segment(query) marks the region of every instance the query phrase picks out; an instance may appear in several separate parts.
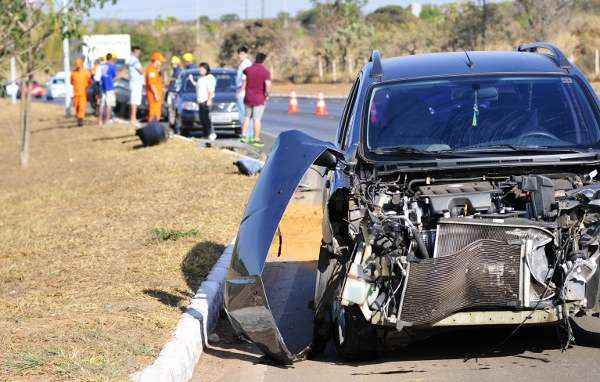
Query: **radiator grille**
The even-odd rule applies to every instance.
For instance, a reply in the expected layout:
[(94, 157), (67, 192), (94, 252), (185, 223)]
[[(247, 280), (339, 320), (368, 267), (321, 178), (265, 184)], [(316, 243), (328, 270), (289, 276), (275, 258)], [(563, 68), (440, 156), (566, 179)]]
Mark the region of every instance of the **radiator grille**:
[[(516, 307), (519, 303), (519, 281), (521, 245), (511, 244), (505, 240), (497, 240), (498, 236), (502, 237), (493, 227), (479, 226), (450, 227), (457, 228), (458, 241), (454, 236), (450, 240), (442, 238), (438, 230), (437, 242), (443, 241), (445, 256), (426, 259), (419, 263), (411, 264), (401, 310), (398, 315), (402, 321), (420, 325), (429, 325), (447, 317), (456, 312), (467, 308), (488, 307)], [(475, 239), (479, 234), (487, 238)], [(455, 240), (462, 244), (453, 245)], [(463, 249), (453, 250), (461, 245)], [(488, 238), (496, 236), (496, 240)], [(475, 233), (469, 232), (473, 228)], [(453, 232), (448, 229), (446, 233)]]
[(467, 224), (460, 224), (440, 222), (438, 226), (435, 253), (435, 257), (440, 257), (447, 256), (459, 251), (478, 240), (498, 240), (506, 243), (517, 238), (507, 233), (512, 228), (505, 226)]

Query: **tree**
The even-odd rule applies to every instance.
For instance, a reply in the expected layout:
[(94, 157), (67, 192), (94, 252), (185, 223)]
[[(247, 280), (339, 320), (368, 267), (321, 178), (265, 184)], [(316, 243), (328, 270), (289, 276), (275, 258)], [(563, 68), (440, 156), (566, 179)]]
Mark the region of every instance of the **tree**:
[(346, 62), (347, 70), (352, 70), (358, 47), (363, 48), (370, 34), (370, 28), (365, 25), (365, 21), (361, 9), (366, 4), (366, 0), (335, 0), (331, 2), (323, 3), (313, 0), (313, 4), (316, 9), (316, 16), (305, 15), (305, 20), (314, 22), (314, 37), (316, 41), (318, 64), (318, 68), (322, 67), (321, 59), (325, 58), (331, 69), (331, 75), (333, 82), (337, 81), (338, 73), (337, 66), (342, 60)]
[[(34, 74), (47, 67), (46, 48), (52, 36), (58, 34), (62, 38), (69, 38), (78, 37), (83, 17), (89, 15), (89, 11), (95, 7), (101, 7), (110, 0), (64, 0), (59, 7), (54, 1), (34, 0), (0, 0), (0, 25), (2, 25), (2, 41), (0, 45), (0, 62), (12, 56), (16, 57), (19, 68), (21, 87), (20, 118), (21, 137), (20, 142), (20, 165), (27, 168), (29, 160), (29, 146), (30, 140), (29, 121), (30, 97), (29, 90)], [(112, 0), (113, 4), (117, 0)]]
[(409, 7), (405, 8), (401, 6), (397, 5), (388, 5), (377, 9), (368, 15), (367, 16), (366, 21), (369, 23), (373, 23), (386, 25), (395, 24), (403, 24), (412, 21), (415, 17), (411, 12)]
[(540, 41), (544, 41), (547, 37), (552, 24), (556, 25), (558, 21), (562, 26), (568, 21), (571, 11), (577, 0), (515, 0), (521, 9), (524, 18), (533, 39)]
[(240, 19), (238, 15), (234, 13), (228, 13), (230, 14), (225, 14), (220, 17), (220, 20), (221, 22), (226, 24), (239, 21)]

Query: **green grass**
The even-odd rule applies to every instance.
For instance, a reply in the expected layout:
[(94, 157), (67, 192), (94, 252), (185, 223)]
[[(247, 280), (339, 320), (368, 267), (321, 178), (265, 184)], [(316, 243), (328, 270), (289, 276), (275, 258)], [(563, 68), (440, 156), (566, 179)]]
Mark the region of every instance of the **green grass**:
[(176, 240), (188, 237), (196, 237), (201, 233), (197, 229), (193, 229), (186, 231), (169, 229), (161, 228), (153, 228), (152, 231), (152, 235), (157, 239), (163, 241), (176, 241)]

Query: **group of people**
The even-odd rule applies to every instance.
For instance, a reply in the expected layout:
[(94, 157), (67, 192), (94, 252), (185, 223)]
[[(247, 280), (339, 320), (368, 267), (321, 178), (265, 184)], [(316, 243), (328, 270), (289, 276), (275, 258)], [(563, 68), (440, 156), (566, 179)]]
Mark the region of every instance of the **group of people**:
[[(88, 88), (92, 86), (92, 102), (98, 107), (98, 125), (101, 126), (112, 119), (112, 110), (116, 105), (115, 86), (114, 82), (117, 75), (116, 62), (116, 55), (109, 53), (97, 59), (90, 72), (85, 69), (81, 58), (76, 58), (74, 69), (71, 73), (70, 82), (73, 88), (73, 106), (78, 125), (82, 127), (88, 103)], [(146, 85), (148, 108), (148, 121), (159, 121), (161, 116), (163, 97), (163, 83), (160, 71), (161, 66), (166, 60), (161, 53), (156, 52), (151, 55), (151, 63), (144, 70), (139, 59), (141, 52), (140, 47), (134, 46), (128, 64), (131, 114), (130, 119), (132, 125), (138, 128), (137, 114), (138, 108), (142, 103), (143, 89)]]
[[(237, 50), (239, 61), (236, 79), (237, 108), (243, 121), (241, 142), (262, 147), (261, 135), (261, 120), (271, 88), (271, 74), (264, 64), (266, 57), (265, 53), (257, 53), (253, 63), (249, 58), (248, 47), (242, 46)], [(110, 53), (96, 61), (91, 73), (84, 68), (82, 59), (75, 60), (75, 68), (71, 74), (71, 83), (73, 87), (73, 104), (79, 127), (83, 124), (87, 103), (88, 86), (93, 86), (93, 93), (98, 103), (98, 124), (102, 125), (112, 118), (112, 110), (116, 104), (114, 81), (117, 75), (114, 55)], [(148, 108), (148, 122), (160, 121), (164, 99), (164, 84), (160, 69), (166, 60), (160, 52), (154, 52), (150, 57), (150, 64), (144, 69), (140, 61), (141, 49), (137, 46), (133, 46), (128, 63), (130, 99), (130, 123), (137, 128), (139, 124), (137, 117), (138, 108), (142, 103), (143, 89), (145, 85)], [(193, 54), (185, 53), (181, 59), (177, 56), (171, 57), (171, 86), (184, 70), (198, 68), (199, 78), (189, 75), (188, 79), (195, 87), (198, 106), (199, 120), (204, 128), (206, 137), (212, 140), (217, 138), (211, 123), (210, 114), (216, 87), (216, 79), (211, 73), (210, 65), (205, 62), (195, 65)], [(250, 130), (251, 121), (253, 125)]]

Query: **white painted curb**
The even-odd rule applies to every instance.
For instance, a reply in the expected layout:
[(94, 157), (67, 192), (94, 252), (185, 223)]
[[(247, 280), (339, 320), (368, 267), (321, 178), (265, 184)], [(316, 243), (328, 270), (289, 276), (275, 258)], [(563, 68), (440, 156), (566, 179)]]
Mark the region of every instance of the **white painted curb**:
[(230, 244), (224, 251), (200, 287), (179, 321), (170, 341), (166, 343), (153, 363), (142, 370), (129, 375), (131, 380), (137, 382), (180, 382), (187, 381), (192, 377), (194, 369), (203, 351), (203, 346), (208, 345), (207, 335), (214, 327), (218, 319), (223, 302), (223, 293), (224, 281), (231, 259), (234, 244)]

